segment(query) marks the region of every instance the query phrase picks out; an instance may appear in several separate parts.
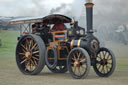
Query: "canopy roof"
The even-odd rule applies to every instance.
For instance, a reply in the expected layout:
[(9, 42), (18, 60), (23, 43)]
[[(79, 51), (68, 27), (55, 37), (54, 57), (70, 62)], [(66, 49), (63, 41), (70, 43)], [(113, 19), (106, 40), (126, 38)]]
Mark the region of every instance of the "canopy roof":
[(63, 15), (57, 14), (52, 14), (54, 15), (50, 15), (43, 17), (32, 17), (20, 18), (14, 19), (10, 21), (10, 24), (24, 24), (37, 23), (45, 23), (50, 24), (63, 23), (70, 23), (71, 22), (71, 18), (68, 17)]

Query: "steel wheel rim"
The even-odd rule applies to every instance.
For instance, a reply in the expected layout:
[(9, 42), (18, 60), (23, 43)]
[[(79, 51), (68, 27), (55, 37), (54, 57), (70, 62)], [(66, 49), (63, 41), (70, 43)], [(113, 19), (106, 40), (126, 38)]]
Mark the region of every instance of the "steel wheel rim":
[(32, 38), (26, 38), (20, 41), (22, 42), (19, 43), (17, 55), (19, 55), (17, 57), (19, 65), (23, 71), (28, 72), (33, 72), (36, 68), (38, 66), (39, 60), (39, 48), (37, 42)]
[(81, 77), (82, 76), (86, 73), (87, 69), (87, 63), (86, 58), (82, 53), (81, 51), (75, 51), (75, 52), (71, 54), (71, 59), (70, 57), (71, 64), (70, 62), (71, 71), (72, 71), (74, 75)]

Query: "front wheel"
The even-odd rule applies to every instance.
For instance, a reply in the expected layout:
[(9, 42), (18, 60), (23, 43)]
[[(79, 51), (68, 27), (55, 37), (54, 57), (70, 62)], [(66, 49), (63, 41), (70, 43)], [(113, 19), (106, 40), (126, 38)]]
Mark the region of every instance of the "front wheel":
[(97, 53), (95, 61), (95, 64), (93, 66), (94, 70), (98, 76), (103, 77), (107, 77), (111, 75), (112, 75), (113, 71), (114, 72), (116, 65), (116, 61), (115, 56), (112, 51), (106, 48), (100, 48), (98, 52)]
[(69, 54), (67, 62), (67, 65), (69, 72), (72, 76), (74, 78), (78, 79), (82, 78), (87, 77), (88, 74), (90, 69), (90, 59), (88, 54), (87, 51), (82, 48), (75, 48), (72, 50), (71, 51)]

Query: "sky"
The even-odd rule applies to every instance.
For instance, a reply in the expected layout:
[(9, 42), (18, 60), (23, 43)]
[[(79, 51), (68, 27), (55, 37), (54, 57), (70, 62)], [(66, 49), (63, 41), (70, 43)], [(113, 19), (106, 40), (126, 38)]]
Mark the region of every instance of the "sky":
[[(63, 4), (65, 4), (69, 6), (65, 9), (63, 10), (71, 10), (69, 11), (73, 10), (76, 13), (80, 13), (78, 14), (79, 16), (81, 12), (84, 7), (85, 1), (87, 0), (0, 0), (0, 16), (38, 16), (45, 15), (49, 14), (51, 10), (61, 6)], [(122, 14), (126, 14), (126, 10), (128, 9), (128, 3), (127, 5), (128, 1), (126, 0), (93, 0), (93, 1), (95, 5), (95, 9), (94, 13), (96, 14), (99, 13), (108, 14), (114, 12), (116, 13), (118, 10), (122, 12)]]
[[(86, 0), (0, 0), (0, 16), (32, 16), (44, 16), (48, 15), (52, 13), (57, 13), (67, 15), (69, 15), (73, 17), (77, 16), (78, 19), (81, 15), (85, 15), (85, 9), (84, 5)], [(127, 19), (126, 17), (128, 14), (128, 0), (93, 0), (94, 6), (94, 15), (102, 17), (106, 17), (109, 21), (109, 19), (114, 19), (119, 18), (123, 20)]]

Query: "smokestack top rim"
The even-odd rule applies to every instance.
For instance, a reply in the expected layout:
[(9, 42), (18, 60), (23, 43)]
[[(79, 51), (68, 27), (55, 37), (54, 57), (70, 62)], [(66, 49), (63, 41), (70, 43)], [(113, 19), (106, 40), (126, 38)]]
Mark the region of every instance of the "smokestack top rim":
[(91, 8), (95, 5), (93, 3), (85, 3), (86, 8)]

